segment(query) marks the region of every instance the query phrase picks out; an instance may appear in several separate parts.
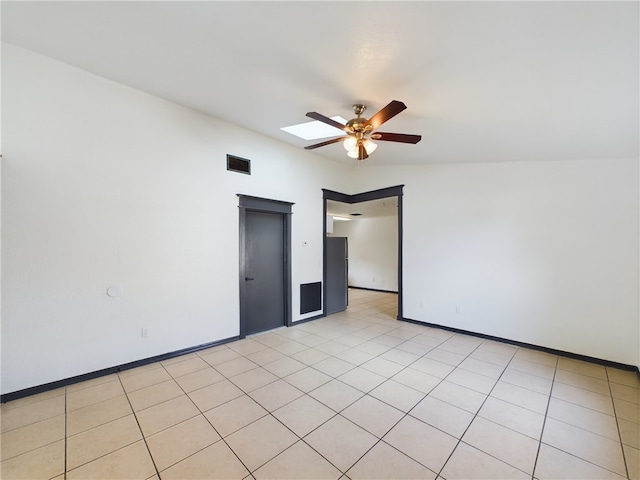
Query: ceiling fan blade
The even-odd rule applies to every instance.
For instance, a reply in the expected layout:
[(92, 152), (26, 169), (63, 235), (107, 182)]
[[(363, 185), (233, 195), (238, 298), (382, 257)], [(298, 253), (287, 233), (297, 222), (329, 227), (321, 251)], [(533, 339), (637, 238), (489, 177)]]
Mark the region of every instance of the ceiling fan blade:
[(358, 145), (358, 160), (363, 160), (369, 157), (364, 146), (363, 143), (360, 142)]
[(371, 126), (374, 130), (387, 121), (401, 112), (407, 108), (405, 104), (399, 101), (393, 100), (386, 106), (370, 118), (366, 124)]
[(341, 130), (345, 130), (345, 125), (341, 124), (338, 122), (317, 112), (307, 112), (306, 116), (313, 119), (329, 125)]
[(382, 132), (376, 132), (371, 135), (371, 140), (376, 140), (396, 142), (415, 144), (421, 141), (421, 135), (405, 134), (392, 133)]
[(309, 150), (317, 148), (335, 143), (342, 141), (346, 138), (349, 138), (345, 136), (346, 137), (339, 137), (326, 141), (312, 145), (308, 146), (305, 146), (304, 149)]

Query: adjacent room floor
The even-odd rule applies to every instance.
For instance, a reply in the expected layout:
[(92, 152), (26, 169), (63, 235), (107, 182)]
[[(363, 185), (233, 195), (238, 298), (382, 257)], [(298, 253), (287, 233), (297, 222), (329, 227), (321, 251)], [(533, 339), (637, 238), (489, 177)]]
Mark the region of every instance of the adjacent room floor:
[(217, 347), (18, 400), (2, 405), (2, 478), (108, 479), (271, 478), (357, 479), (560, 478), (640, 478), (639, 449), (640, 383), (636, 374), (429, 327), (395, 321), (396, 295), (351, 289), (349, 311), (289, 328), (283, 328)]

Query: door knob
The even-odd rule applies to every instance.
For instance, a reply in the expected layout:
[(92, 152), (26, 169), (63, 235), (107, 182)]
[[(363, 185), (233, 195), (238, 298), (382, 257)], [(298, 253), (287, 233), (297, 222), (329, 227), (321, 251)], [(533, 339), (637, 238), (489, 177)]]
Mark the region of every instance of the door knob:
[(245, 277), (245, 281), (253, 281), (254, 279), (255, 278), (249, 277)]

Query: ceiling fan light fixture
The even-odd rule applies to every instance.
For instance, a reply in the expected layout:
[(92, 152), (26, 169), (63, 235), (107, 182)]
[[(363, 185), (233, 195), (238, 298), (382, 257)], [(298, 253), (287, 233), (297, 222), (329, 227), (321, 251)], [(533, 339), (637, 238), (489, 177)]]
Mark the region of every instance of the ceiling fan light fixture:
[(356, 147), (355, 149), (348, 151), (347, 154), (349, 157), (354, 159), (358, 159), (358, 150)]
[(378, 147), (378, 145), (369, 139), (366, 139), (363, 144), (368, 155), (371, 155)]
[(344, 140), (343, 145), (345, 149), (349, 152), (355, 149), (357, 152), (357, 141), (355, 137), (351, 136), (349, 136)]

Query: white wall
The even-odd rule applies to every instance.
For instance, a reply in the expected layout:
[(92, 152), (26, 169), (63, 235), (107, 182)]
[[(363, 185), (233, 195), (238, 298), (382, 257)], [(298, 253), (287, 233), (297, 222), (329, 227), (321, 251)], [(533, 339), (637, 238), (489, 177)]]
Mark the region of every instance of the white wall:
[(349, 258), (349, 271), (348, 280), (350, 286), (390, 291), (397, 291), (398, 287), (398, 221), (397, 216), (383, 216), (385, 217), (355, 218), (350, 221), (334, 222), (334, 232), (332, 236), (343, 236), (348, 238)]
[(638, 366), (640, 356), (638, 295), (639, 195), (637, 158), (604, 160), (529, 162), (385, 167), (366, 167), (367, 175), (358, 175), (355, 191), (359, 192), (404, 183), (404, 317)]
[[(349, 168), (143, 93), (5, 43), (3, 50), (3, 101), (2, 252), (3, 258), (2, 389), (5, 393), (184, 348), (239, 335), (238, 276), (238, 193), (294, 202), (292, 226), (293, 320), (299, 320), (299, 284), (322, 280), (322, 188), (348, 192)], [(226, 153), (252, 159), (252, 176), (226, 172)], [(123, 296), (112, 299), (105, 294), (110, 285), (122, 285)], [(150, 338), (141, 339), (142, 327), (149, 328)]]

